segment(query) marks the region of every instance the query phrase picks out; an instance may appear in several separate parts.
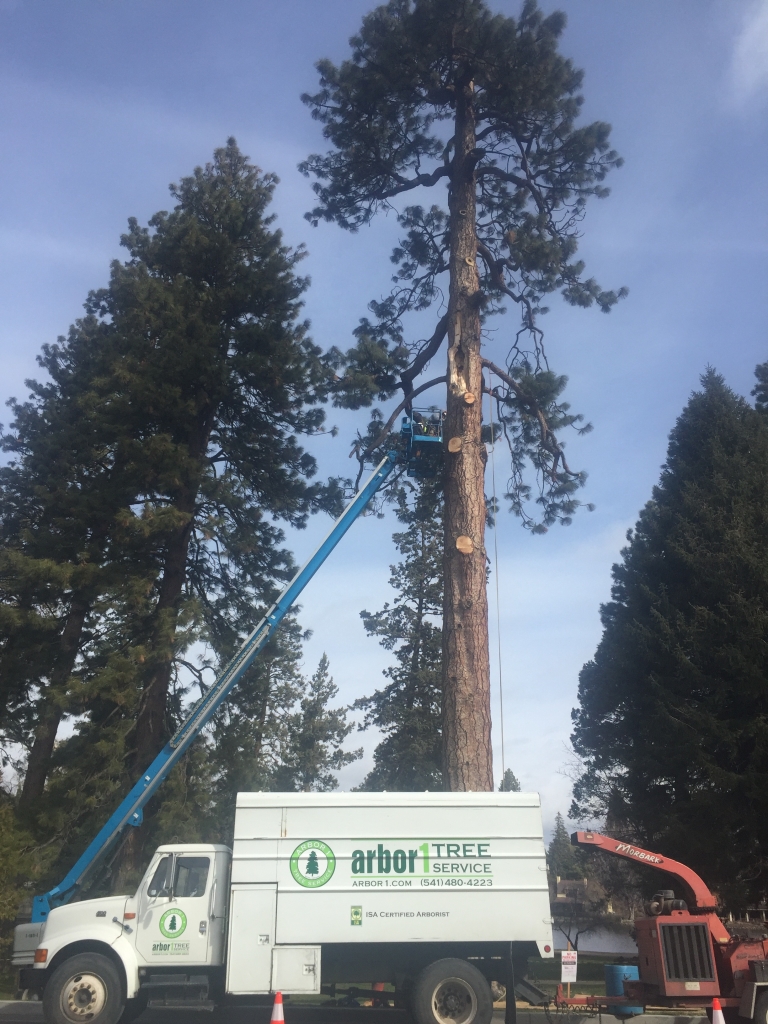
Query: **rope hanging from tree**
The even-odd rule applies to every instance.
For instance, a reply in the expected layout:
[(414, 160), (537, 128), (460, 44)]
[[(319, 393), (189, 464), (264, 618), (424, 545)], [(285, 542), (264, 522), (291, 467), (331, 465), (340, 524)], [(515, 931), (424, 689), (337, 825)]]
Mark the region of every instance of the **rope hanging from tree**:
[(492, 384), (492, 372), (489, 366), (489, 399), (491, 438), (491, 460), (494, 515), (494, 546), (496, 606), (498, 657), (499, 691), (502, 764), (502, 780), (504, 779), (506, 770), (505, 757), (505, 738), (503, 700), (501, 640), (498, 554), (498, 534), (497, 530), (498, 508), (496, 495), (495, 458), (495, 434), (493, 414), (493, 404), (494, 400)]

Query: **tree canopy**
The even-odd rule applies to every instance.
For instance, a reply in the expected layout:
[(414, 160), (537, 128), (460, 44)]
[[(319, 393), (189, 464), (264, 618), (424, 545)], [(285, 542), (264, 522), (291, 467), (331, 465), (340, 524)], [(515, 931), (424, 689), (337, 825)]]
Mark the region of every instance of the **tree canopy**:
[(768, 418), (730, 390), (713, 369), (707, 371), (673, 429), (662, 475), (613, 569), (612, 600), (602, 607), (603, 636), (593, 660), (583, 666), (579, 686), (579, 704), (574, 713), (574, 747), (585, 763), (576, 787), (572, 818), (610, 815), (611, 821), (645, 845), (690, 864), (734, 906), (767, 893), (768, 696), (768, 546)]
[[(6, 748), (21, 744), (22, 816), (37, 839), (57, 845), (62, 864), (76, 856), (96, 814), (104, 817), (175, 730), (192, 688), (204, 693), (216, 667), (228, 660), (296, 569), (280, 524), (301, 527), (314, 510), (338, 511), (339, 483), (314, 481), (317, 466), (300, 441), (322, 428), (328, 371), (299, 314), (307, 281), (296, 273), (304, 251), (285, 246), (269, 209), (277, 179), (254, 166), (231, 138), (210, 163), (170, 188), (175, 207), (156, 214), (145, 228), (132, 219), (122, 241), (129, 259), (112, 263), (109, 286), (88, 295), (85, 317), (40, 357), (49, 380), (31, 384), (30, 399), (14, 405), (14, 421), (3, 443), (12, 460), (0, 472), (3, 548), (0, 557), (0, 682), (6, 697), (0, 716)], [(259, 780), (259, 789), (287, 785), (332, 784), (326, 770), (345, 761), (337, 746), (348, 730), (343, 711), (315, 712), (314, 767), (288, 768), (290, 732), (312, 718), (311, 707), (334, 696), (327, 674), (308, 682), (300, 672), (302, 631), (290, 617), (242, 682), (229, 707), (179, 766), (149, 809), (143, 830), (132, 830), (122, 861), (132, 873), (140, 867), (142, 841), (173, 835), (199, 838), (201, 827), (228, 832), (223, 795), (242, 779)], [(73, 719), (73, 734), (56, 742), (62, 716)]]

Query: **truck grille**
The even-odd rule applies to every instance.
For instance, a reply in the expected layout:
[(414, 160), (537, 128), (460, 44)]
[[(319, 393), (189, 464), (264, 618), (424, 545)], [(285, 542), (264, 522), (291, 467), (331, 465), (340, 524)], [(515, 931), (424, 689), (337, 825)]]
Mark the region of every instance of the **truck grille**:
[(667, 979), (671, 981), (714, 981), (713, 966), (707, 925), (701, 924), (661, 925), (661, 934)]

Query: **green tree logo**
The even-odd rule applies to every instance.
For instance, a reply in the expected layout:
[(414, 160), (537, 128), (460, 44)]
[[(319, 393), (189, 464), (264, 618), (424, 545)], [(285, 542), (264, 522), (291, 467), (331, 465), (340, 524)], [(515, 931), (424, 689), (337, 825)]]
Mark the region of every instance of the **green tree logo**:
[[(336, 861), (334, 853), (328, 845), (318, 840), (307, 840), (299, 845), (293, 852), (290, 858), (290, 869), (293, 879), (302, 886), (306, 888), (317, 888), (326, 884), (330, 879), (335, 871)], [(320, 858), (320, 853), (325, 859), (325, 865)]]
[(173, 908), (166, 911), (161, 917), (159, 923), (159, 927), (162, 934), (168, 938), (175, 938), (181, 935), (185, 931), (187, 924), (187, 918), (183, 911), (177, 908)]

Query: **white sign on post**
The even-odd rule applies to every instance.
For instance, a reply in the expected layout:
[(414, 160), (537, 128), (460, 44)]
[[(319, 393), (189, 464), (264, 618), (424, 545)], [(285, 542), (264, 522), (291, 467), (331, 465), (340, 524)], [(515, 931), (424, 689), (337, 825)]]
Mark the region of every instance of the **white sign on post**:
[(578, 954), (576, 950), (565, 950), (561, 952), (561, 983), (569, 983), (577, 981), (577, 966)]

